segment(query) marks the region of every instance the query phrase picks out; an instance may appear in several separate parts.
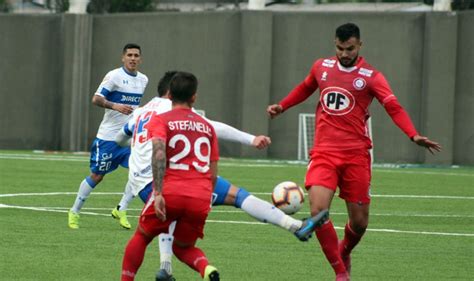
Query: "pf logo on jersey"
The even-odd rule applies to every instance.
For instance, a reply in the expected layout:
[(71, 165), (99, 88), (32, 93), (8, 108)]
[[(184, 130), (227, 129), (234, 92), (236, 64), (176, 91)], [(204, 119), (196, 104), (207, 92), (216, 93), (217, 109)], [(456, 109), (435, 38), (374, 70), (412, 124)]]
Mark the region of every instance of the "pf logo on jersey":
[(322, 106), (323, 110), (329, 114), (334, 115), (344, 115), (350, 112), (354, 108), (355, 104), (355, 100), (352, 94), (347, 90), (342, 88), (336, 87), (329, 87), (324, 89), (321, 93), (320, 101)]

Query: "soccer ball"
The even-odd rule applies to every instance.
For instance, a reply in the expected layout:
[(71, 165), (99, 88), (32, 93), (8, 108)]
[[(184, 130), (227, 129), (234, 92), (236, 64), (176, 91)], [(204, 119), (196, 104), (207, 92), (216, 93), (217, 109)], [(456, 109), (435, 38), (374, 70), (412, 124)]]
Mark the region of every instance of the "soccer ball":
[(303, 204), (304, 200), (304, 194), (303, 189), (293, 182), (289, 181), (285, 181), (280, 183), (276, 185), (272, 193), (272, 203), (286, 214), (290, 215), (294, 214), (300, 210)]

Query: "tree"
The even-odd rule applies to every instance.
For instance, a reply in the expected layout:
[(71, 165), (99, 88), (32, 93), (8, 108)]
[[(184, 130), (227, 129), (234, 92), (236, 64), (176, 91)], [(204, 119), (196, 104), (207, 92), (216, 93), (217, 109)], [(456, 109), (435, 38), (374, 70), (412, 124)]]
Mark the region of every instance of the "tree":
[(7, 0), (0, 0), (0, 12), (4, 12), (6, 13), (10, 11), (11, 9), (11, 8)]
[(111, 13), (132, 12), (146, 12), (155, 11), (155, 8), (157, 0), (91, 0), (87, 7), (87, 12), (93, 14)]

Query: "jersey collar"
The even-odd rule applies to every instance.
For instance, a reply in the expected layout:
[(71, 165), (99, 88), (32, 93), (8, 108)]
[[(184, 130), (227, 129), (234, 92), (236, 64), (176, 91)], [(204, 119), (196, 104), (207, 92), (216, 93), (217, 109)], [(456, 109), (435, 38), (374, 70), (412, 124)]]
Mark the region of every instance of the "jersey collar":
[(349, 73), (354, 71), (358, 69), (363, 60), (363, 58), (359, 56), (358, 61), (355, 66), (350, 67), (346, 67), (342, 66), (337, 58), (336, 57), (337, 62), (337, 66), (340, 71)]
[(121, 67), (124, 72), (129, 75), (133, 77), (136, 77), (137, 75), (137, 73), (134, 73), (127, 71), (125, 67), (123, 66)]

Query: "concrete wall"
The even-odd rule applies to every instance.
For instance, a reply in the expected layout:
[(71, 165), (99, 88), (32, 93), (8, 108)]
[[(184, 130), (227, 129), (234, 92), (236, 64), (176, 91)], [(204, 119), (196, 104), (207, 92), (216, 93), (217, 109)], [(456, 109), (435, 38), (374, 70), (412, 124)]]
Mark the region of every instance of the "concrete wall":
[(0, 80), (1, 88), (0, 92), (3, 108), (0, 112), (0, 148), (7, 149), (58, 148), (60, 143), (61, 104), (62, 100), (60, 85), (62, 69), (61, 27), (61, 17), (53, 15), (48, 16), (8, 15), (0, 15), (0, 51), (2, 55), (0, 62)]
[(225, 122), (254, 134), (269, 134), (274, 142), (268, 151), (259, 151), (229, 143), (221, 143), (222, 154), (230, 156), (263, 157), (294, 159), (297, 154), (297, 117), (300, 112), (313, 113), (318, 93), (277, 119), (269, 121), (265, 114), (266, 106), (281, 99), (306, 76), (314, 60), (334, 54), (334, 28), (348, 21), (356, 22), (361, 28), (363, 45), (361, 53), (370, 63), (385, 74), (399, 100), (409, 113), (420, 132), (441, 142), (446, 150), (434, 158), (409, 141), (393, 123), (380, 105), (375, 101), (370, 110), (373, 117), (373, 124), (376, 162), (463, 164), (474, 164), (474, 110), (473, 89), (474, 55), (470, 51), (473, 46), (474, 13), (351, 13), (230, 11), (226, 12), (128, 14), (94, 16), (88, 15), (0, 15), (0, 37), (0, 51), (6, 55), (0, 62), (0, 75), (3, 89), (0, 97), (10, 105), (1, 112), (0, 130), (14, 133), (0, 135), (0, 149), (33, 149), (88, 150), (102, 117), (103, 110), (90, 104), (93, 94), (106, 72), (121, 65), (120, 57), (123, 45), (131, 41), (142, 45), (143, 61), (141, 69), (150, 79), (143, 103), (155, 96), (158, 80), (165, 71), (173, 69), (186, 70), (195, 73), (200, 82), (196, 107), (205, 110), (209, 118)]
[(458, 17), (458, 32), (457, 57), (455, 83), (455, 113), (453, 125), (454, 133), (453, 145), (454, 147), (454, 163), (465, 163), (474, 164), (474, 73), (474, 51), (474, 36), (472, 36), (474, 28), (474, 11), (460, 13)]

